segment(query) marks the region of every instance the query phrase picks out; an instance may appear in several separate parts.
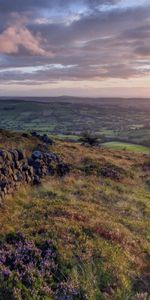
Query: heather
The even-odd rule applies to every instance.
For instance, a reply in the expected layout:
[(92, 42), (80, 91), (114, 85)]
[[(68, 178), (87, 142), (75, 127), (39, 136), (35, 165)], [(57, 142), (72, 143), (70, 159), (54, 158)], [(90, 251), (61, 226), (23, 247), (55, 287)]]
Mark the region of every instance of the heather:
[[(41, 184), (32, 186), (27, 184), (22, 185), (11, 195), (7, 196), (0, 210), (0, 299), (26, 300), (51, 299), (70, 300), (74, 299), (101, 300), (149, 300), (150, 291), (149, 286), (150, 276), (149, 272), (150, 254), (150, 245), (149, 218), (150, 214), (149, 155), (107, 149), (97, 146), (89, 146), (71, 142), (60, 141), (54, 138), (54, 143), (48, 146), (48, 150), (61, 158), (64, 163), (70, 165), (70, 172), (64, 176), (55, 175), (41, 178)], [(1, 135), (1, 145), (5, 150), (19, 148), (24, 151), (26, 156), (30, 157), (32, 152), (39, 145), (39, 139), (31, 136), (25, 137), (17, 133), (11, 134), (6, 132)]]
[(45, 240), (37, 244), (32, 241), (26, 239), (20, 232), (14, 234), (10, 234), (6, 236), (5, 241), (2, 242), (0, 246), (0, 287), (1, 285), (0, 294), (0, 299), (51, 299), (52, 295), (54, 299), (81, 299), (81, 297), (77, 290), (70, 285), (67, 281), (67, 276), (61, 272), (61, 268), (59, 266), (59, 261), (55, 247), (53, 245), (51, 240)]

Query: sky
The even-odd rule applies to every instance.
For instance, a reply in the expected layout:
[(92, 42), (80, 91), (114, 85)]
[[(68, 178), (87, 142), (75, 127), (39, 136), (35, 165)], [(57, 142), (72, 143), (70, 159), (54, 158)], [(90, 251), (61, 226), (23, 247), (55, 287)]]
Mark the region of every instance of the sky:
[(24, 0), (0, 0), (0, 96), (58, 96), (63, 95), (103, 97), (150, 97), (150, 0)]

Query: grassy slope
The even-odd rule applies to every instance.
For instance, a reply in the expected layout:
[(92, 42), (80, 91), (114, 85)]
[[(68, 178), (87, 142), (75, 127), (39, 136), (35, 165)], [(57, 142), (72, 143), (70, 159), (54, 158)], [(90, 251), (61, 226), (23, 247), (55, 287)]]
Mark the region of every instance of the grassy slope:
[[(60, 256), (64, 276), (68, 276), (72, 285), (77, 286), (85, 291), (89, 300), (108, 299), (118, 300), (137, 299), (133, 296), (138, 291), (143, 292), (148, 283), (147, 275), (149, 266), (150, 248), (149, 216), (150, 214), (150, 194), (140, 176), (144, 175), (140, 165), (149, 159), (148, 155), (137, 154), (128, 152), (115, 151), (108, 149), (88, 148), (72, 143), (57, 141), (51, 149), (60, 155), (67, 162), (71, 163), (73, 167), (70, 175), (63, 178), (50, 177), (44, 180), (40, 187), (24, 187), (13, 196), (7, 198), (4, 209), (0, 209), (0, 236), (3, 237), (7, 233), (12, 232), (21, 231), (30, 238), (36, 240), (43, 238), (51, 238), (56, 246)], [(87, 174), (89, 162), (94, 165), (97, 164), (103, 165), (110, 162), (118, 166), (122, 166), (128, 175), (119, 181), (112, 180), (101, 176), (97, 176), (93, 171), (91, 175)], [(0, 146), (9, 148), (16, 147), (25, 148), (27, 155), (38, 142), (35, 140), (22, 138), (17, 134), (12, 135), (6, 134), (0, 140)]]
[(101, 144), (105, 147), (108, 147), (113, 149), (116, 150), (124, 150), (137, 152), (146, 153), (150, 153), (150, 147), (146, 147), (139, 145), (132, 144), (130, 143), (117, 142), (113, 141), (115, 142), (109, 142)]

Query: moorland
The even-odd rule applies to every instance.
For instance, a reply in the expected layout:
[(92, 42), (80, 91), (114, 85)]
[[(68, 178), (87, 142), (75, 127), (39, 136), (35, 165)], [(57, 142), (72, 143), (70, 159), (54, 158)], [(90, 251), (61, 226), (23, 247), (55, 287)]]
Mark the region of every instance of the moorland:
[[(18, 149), (19, 153), (24, 153), (22, 160), (24, 165), (36, 149), (38, 157), (44, 152), (60, 158), (63, 163), (68, 166), (68, 172), (63, 175), (57, 172), (51, 172), (41, 177), (41, 181), (36, 184), (24, 182), (17, 187), (2, 200), (0, 206), (0, 300), (128, 300), (150, 300), (150, 294), (150, 192), (150, 159), (149, 144), (150, 140), (149, 127), (149, 114), (150, 106), (146, 99), (143, 106), (140, 100), (135, 106), (130, 101), (120, 105), (117, 101), (111, 105), (97, 104), (97, 106), (73, 101), (68, 103), (51, 101), (41, 102), (13, 100), (0, 100), (0, 110), (1, 114), (0, 123), (0, 150), (0, 165), (3, 165), (2, 152), (6, 161), (8, 153), (16, 153), (11, 149)], [(91, 131), (99, 135), (101, 144), (92, 146), (80, 142), (79, 136), (86, 131)], [(13, 158), (13, 163), (11, 157), (7, 164), (11, 178), (17, 182), (21, 164)], [(47, 133), (53, 143), (45, 144), (40, 137), (29, 133), (34, 129), (42, 135)], [(0, 178), (0, 189), (3, 189), (6, 168), (1, 167)], [(49, 169), (55, 171), (57, 167), (52, 161)], [(36, 158), (36, 166), (40, 164), (40, 160)], [(13, 174), (13, 169), (17, 170), (17, 174)]]

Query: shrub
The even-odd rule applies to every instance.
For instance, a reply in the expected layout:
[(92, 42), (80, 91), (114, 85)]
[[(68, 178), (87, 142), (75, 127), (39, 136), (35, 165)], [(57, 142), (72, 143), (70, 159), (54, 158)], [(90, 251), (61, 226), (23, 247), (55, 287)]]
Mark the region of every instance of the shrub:
[(143, 171), (149, 171), (150, 169), (150, 160), (146, 160), (143, 164)]
[(116, 180), (121, 180), (126, 174), (125, 170), (122, 168), (110, 163), (105, 164), (104, 166), (100, 167), (99, 172), (98, 170), (99, 175)]
[(100, 167), (100, 163), (89, 157), (85, 157), (85, 158), (81, 160), (81, 164), (79, 168), (82, 172), (84, 172), (85, 175), (96, 175), (96, 176), (98, 175), (98, 171)]
[(92, 146), (97, 146), (99, 144), (99, 140), (97, 136), (89, 132), (84, 132), (86, 133), (83, 133), (79, 140), (81, 142), (83, 143), (81, 144), (87, 145), (85, 144)]

